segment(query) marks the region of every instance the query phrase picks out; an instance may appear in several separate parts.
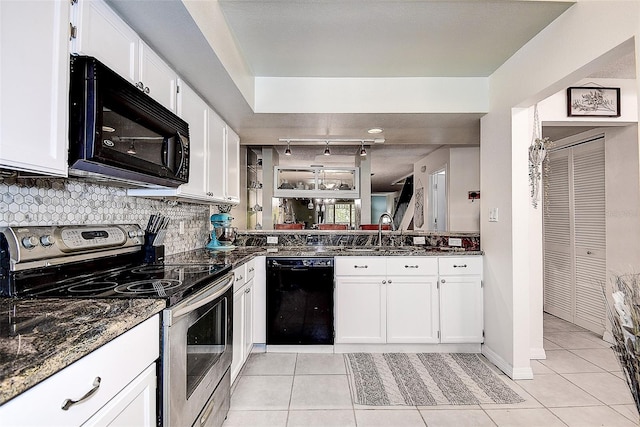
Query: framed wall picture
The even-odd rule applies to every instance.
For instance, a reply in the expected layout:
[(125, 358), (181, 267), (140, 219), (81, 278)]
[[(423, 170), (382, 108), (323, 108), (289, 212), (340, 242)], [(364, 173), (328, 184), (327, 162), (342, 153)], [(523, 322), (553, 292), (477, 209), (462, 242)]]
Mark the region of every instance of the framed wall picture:
[(586, 116), (601, 117), (620, 117), (620, 88), (590, 87), (569, 87), (567, 90), (567, 108), (569, 117), (582, 117)]

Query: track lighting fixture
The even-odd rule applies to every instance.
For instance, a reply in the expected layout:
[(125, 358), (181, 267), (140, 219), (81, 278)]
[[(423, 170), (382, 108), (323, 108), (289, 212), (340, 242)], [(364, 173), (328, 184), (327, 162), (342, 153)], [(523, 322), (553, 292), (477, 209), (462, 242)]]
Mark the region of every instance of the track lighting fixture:
[(287, 147), (284, 152), (284, 153), (286, 156), (290, 156), (292, 153), (290, 147), (290, 141), (287, 141)]
[(360, 153), (361, 158), (362, 157), (366, 157), (367, 155), (366, 149), (365, 149), (364, 145), (364, 141), (362, 141)]
[(325, 156), (329, 156), (331, 153), (329, 147), (329, 141), (326, 141), (326, 145), (325, 149), (323, 153)]

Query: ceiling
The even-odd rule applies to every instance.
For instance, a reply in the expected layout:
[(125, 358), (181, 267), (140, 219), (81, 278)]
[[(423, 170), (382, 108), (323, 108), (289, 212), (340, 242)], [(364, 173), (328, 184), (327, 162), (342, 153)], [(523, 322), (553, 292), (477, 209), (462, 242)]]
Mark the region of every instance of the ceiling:
[[(484, 77), (490, 75), (522, 46), (572, 5), (574, 1), (482, 0), (464, 1), (456, 0), (219, 0), (218, 4), (244, 63), (254, 77)], [(257, 114), (252, 111), (180, 0), (163, 0), (161, 9), (157, 0), (107, 0), (143, 38), (153, 42), (152, 46), (191, 84), (202, 89), (201, 93), (240, 136), (242, 145), (281, 145), (280, 152), (286, 148), (278, 140), (282, 138), (372, 138), (365, 131), (373, 126), (383, 128), (384, 143), (369, 147), (372, 165), (372, 192), (398, 191), (393, 183), (411, 173), (415, 161), (441, 146), (478, 146), (480, 138), (480, 114), (402, 114), (398, 113), (354, 114), (301, 114), (279, 113)], [(324, 147), (320, 146), (293, 146), (294, 155), (281, 161), (303, 163), (319, 154)], [(621, 63), (602, 73), (620, 75), (629, 65)], [(343, 149), (355, 153), (356, 146)], [(573, 132), (567, 128), (558, 132)]]

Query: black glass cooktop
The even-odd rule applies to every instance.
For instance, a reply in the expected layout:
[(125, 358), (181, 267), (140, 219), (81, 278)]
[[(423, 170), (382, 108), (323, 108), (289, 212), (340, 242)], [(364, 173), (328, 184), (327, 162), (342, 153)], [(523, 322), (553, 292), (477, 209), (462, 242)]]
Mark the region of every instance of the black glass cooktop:
[(182, 299), (222, 276), (231, 270), (231, 265), (208, 262), (201, 257), (198, 262), (177, 262), (157, 264), (145, 264), (135, 261), (98, 260), (70, 265), (64, 265), (13, 273), (12, 282), (12, 296), (23, 297), (116, 298), (162, 298), (174, 303)]

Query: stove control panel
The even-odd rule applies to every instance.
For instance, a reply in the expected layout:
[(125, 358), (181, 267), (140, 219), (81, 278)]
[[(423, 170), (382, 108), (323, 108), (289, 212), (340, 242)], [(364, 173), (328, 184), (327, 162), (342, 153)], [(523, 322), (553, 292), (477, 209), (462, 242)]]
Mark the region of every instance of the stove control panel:
[(96, 257), (100, 255), (90, 255), (102, 251), (122, 249), (139, 250), (144, 241), (144, 233), (138, 224), (126, 224), (124, 225), (85, 225), (17, 227), (9, 227), (0, 229), (0, 233), (4, 235), (12, 265), (39, 260), (44, 260), (38, 264), (47, 265), (59, 264), (66, 261), (65, 257), (73, 256), (74, 261), (83, 256), (87, 258)]

